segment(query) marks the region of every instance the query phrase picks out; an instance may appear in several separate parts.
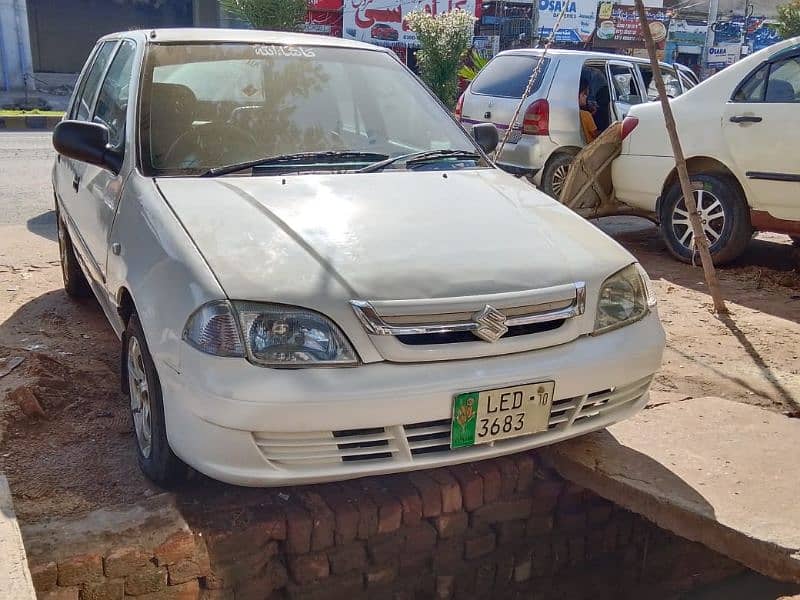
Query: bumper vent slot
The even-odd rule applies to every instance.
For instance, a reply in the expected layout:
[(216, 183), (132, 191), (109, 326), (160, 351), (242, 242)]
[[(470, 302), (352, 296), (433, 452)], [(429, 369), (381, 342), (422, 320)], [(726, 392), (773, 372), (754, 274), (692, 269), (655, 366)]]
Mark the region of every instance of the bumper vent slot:
[(451, 422), (448, 418), (444, 420), (432, 421), (403, 426), (409, 447), (412, 455), (418, 455), (446, 451), (450, 451)]

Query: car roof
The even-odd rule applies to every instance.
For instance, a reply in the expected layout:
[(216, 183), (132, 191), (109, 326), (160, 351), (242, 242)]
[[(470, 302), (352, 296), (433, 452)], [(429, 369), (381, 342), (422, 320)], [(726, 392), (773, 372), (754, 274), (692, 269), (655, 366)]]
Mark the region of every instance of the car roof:
[[(602, 52), (583, 50), (555, 49), (549, 49), (546, 55), (563, 58), (579, 58), (582, 60), (591, 59), (624, 61), (645, 64), (650, 62), (649, 58), (638, 57)], [(501, 52), (496, 56), (511, 55), (523, 55), (540, 56), (544, 53), (544, 49), (538, 48), (528, 48), (524, 49), (514, 49)], [(660, 61), (660, 65), (671, 66), (667, 63)]]
[(177, 43), (228, 42), (318, 46), (346, 48), (384, 52), (389, 51), (384, 48), (370, 44), (322, 35), (259, 30), (212, 28), (165, 28), (161, 29), (136, 30), (112, 33), (102, 37), (101, 41), (132, 37), (152, 43)]

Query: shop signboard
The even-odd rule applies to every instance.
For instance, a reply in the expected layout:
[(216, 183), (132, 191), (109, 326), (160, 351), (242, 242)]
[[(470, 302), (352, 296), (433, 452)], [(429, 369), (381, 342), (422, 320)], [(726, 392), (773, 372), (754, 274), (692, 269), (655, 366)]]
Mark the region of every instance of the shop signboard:
[[(600, 2), (598, 6), (596, 39), (595, 45), (604, 48), (644, 48), (644, 41), (637, 11), (632, 6), (609, 2)], [(648, 25), (658, 49), (663, 50), (667, 37), (669, 21), (669, 14), (664, 8), (646, 8)]]
[(539, 7), (539, 37), (549, 39), (563, 9), (564, 15), (556, 32), (555, 41), (561, 43), (583, 43), (589, 41), (594, 31), (597, 11), (597, 0), (537, 0)]
[(669, 25), (668, 41), (678, 45), (687, 46), (701, 46), (705, 45), (708, 29), (708, 22), (705, 20), (672, 19)]
[(404, 20), (405, 15), (416, 10), (423, 10), (432, 14), (437, 14), (460, 9), (475, 15), (476, 11), (476, 0), (344, 0), (343, 13), (343, 37), (384, 46), (399, 46), (418, 47), (418, 41), (415, 33), (409, 29)]

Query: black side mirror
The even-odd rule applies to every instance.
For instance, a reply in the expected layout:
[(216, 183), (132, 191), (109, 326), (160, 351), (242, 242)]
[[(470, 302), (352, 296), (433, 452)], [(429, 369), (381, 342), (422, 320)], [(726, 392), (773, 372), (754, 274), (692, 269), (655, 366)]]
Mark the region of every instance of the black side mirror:
[(105, 125), (89, 122), (67, 120), (59, 123), (56, 127), (53, 134), (53, 145), (58, 153), (67, 157), (101, 167), (117, 174), (121, 171), (122, 164), (122, 156), (117, 152), (109, 147), (109, 131)]
[(499, 134), (496, 126), (492, 123), (480, 123), (472, 126), (472, 136), (480, 147), (488, 154), (494, 151), (499, 142)]

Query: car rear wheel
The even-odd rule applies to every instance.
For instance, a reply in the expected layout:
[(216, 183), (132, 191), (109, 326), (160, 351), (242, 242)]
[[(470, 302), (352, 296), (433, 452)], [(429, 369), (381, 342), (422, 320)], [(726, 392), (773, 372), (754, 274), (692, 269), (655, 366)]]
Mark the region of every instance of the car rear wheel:
[(130, 408), (134, 429), (138, 464), (145, 475), (154, 482), (167, 488), (182, 479), (186, 472), (186, 467), (173, 453), (168, 443), (160, 381), (146, 343), (138, 317), (135, 312), (131, 316), (123, 338), (123, 362), (124, 374), (127, 386), (122, 386), (130, 399)]
[[(736, 259), (743, 253), (752, 236), (752, 228), (747, 204), (737, 183), (730, 176), (714, 174), (691, 175), (691, 182), (694, 189), (694, 196), (704, 231), (709, 241), (711, 254), (715, 264), (724, 264)], [(669, 251), (678, 259), (688, 263), (699, 260), (694, 242), (694, 236), (689, 217), (689, 213), (681, 190), (679, 181), (675, 181), (666, 193), (660, 209), (661, 233)]]
[(542, 190), (553, 198), (559, 200), (564, 187), (567, 175), (575, 157), (571, 154), (565, 153), (559, 153), (550, 159), (545, 167), (542, 176)]
[(92, 292), (88, 282), (78, 263), (71, 239), (61, 216), (57, 210), (57, 229), (60, 259), (64, 288), (68, 296), (75, 299), (82, 299), (90, 296)]

